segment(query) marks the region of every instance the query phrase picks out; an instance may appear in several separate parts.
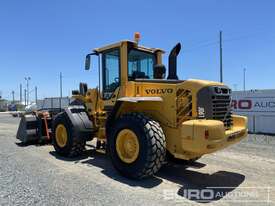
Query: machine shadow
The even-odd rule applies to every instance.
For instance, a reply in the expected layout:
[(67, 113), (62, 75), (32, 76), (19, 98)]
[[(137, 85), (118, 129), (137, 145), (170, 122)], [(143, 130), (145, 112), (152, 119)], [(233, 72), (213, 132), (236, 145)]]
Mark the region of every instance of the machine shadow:
[(88, 149), (82, 156), (75, 158), (69, 158), (63, 157), (52, 151), (49, 153), (56, 158), (64, 161), (68, 161), (85, 164), (92, 167), (97, 167), (102, 169), (102, 173), (112, 179), (121, 183), (126, 184), (130, 186), (137, 186), (145, 188), (151, 188), (155, 187), (159, 185), (163, 182), (163, 179), (183, 186), (178, 190), (177, 195), (181, 196), (190, 200), (198, 202), (202, 202), (201, 200), (193, 198), (188, 198), (186, 195), (186, 191), (191, 190), (199, 190), (212, 189), (214, 193), (215, 198), (209, 199), (203, 203), (219, 200), (226, 195), (220, 196), (215, 194), (225, 194), (236, 189), (244, 180), (245, 176), (241, 174), (231, 172), (223, 171), (219, 171), (212, 174), (208, 174), (195, 171), (190, 169), (197, 169), (201, 168), (205, 166), (203, 163), (197, 162), (191, 164), (181, 165), (175, 163), (171, 163), (164, 165), (158, 173), (154, 176), (146, 179), (141, 180), (135, 180), (123, 177), (113, 166), (109, 158), (107, 158), (105, 154), (98, 152), (94, 149)]
[(106, 154), (102, 154), (94, 150), (90, 152), (90, 156), (91, 158), (87, 160), (81, 162), (81, 163), (86, 164), (93, 167), (93, 166), (101, 168), (102, 170), (101, 172), (105, 175), (114, 180), (127, 185), (135, 187), (152, 188), (162, 183), (162, 179), (157, 177), (148, 178), (141, 181), (127, 178), (122, 176), (113, 166), (110, 159), (106, 157)]
[(92, 146), (88, 145), (93, 149), (91, 149), (84, 151), (82, 155), (75, 157), (65, 157), (60, 155), (55, 151), (50, 151), (49, 154), (50, 154), (55, 157), (55, 158), (59, 160), (72, 162), (77, 163), (78, 163), (90, 157), (92, 153), (96, 151), (94, 146), (90, 145)]
[(35, 146), (39, 147), (41, 146), (50, 145), (52, 144), (48, 141), (43, 141), (39, 142), (36, 140), (32, 140), (34, 141), (30, 141), (26, 143), (20, 142), (15, 142), (15, 143), (18, 147), (22, 147)]
[(97, 167), (101, 169), (102, 169), (102, 173), (112, 179), (121, 183), (126, 184), (130, 186), (137, 186), (147, 188), (152, 188), (160, 184), (162, 181), (160, 178), (156, 177), (149, 178), (141, 181), (127, 178), (122, 176), (113, 166), (110, 159), (106, 157), (106, 154), (102, 153), (99, 152), (94, 149), (88, 149), (90, 150), (86, 150), (84, 154), (80, 156), (75, 158), (71, 158), (63, 157), (57, 154), (56, 152), (52, 151), (49, 153), (57, 159), (65, 161), (68, 161), (76, 163), (80, 163), (85, 164), (90, 167)]
[[(177, 194), (189, 200), (201, 203), (207, 203), (219, 200), (225, 197), (228, 193), (233, 191), (245, 180), (245, 176), (241, 174), (232, 172), (224, 171), (218, 171), (214, 173), (210, 174), (198, 172), (190, 169), (191, 167), (179, 165), (167, 165), (163, 167), (157, 175), (157, 176), (172, 182), (182, 185), (182, 187), (178, 190)], [(190, 192), (194, 194), (198, 192), (200, 194), (199, 197), (195, 195), (190, 195)], [(207, 196), (205, 199), (201, 199), (202, 193)]]

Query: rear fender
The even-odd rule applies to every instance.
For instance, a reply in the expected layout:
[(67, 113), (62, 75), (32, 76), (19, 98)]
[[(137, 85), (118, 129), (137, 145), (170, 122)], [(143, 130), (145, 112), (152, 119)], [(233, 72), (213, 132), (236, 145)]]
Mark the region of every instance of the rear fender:
[(87, 140), (91, 140), (94, 134), (94, 125), (92, 121), (90, 120), (88, 115), (83, 105), (74, 105), (66, 108), (65, 107), (65, 111), (64, 111), (72, 124), (74, 129), (74, 134), (75, 138), (77, 138)]

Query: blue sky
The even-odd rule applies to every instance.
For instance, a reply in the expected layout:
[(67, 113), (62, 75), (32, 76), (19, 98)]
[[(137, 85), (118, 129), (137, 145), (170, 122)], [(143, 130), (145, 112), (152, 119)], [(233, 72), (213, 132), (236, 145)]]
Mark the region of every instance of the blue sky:
[[(157, 1), (141, 0), (137, 1), (105, 0), (58, 0), (49, 0), (45, 1), (39, 0), (13, 0), (5, 1), (1, 0), (0, 5), (0, 88), (3, 98), (11, 98), (11, 91), (15, 90), (16, 98), (19, 99), (19, 83), (25, 85), (24, 76), (31, 76), (30, 87), (37, 86), (39, 98), (59, 95), (59, 72), (63, 73), (64, 95), (69, 95), (70, 90), (77, 88), (80, 81), (87, 82), (92, 88), (98, 84), (97, 71), (84, 71), (84, 56), (93, 48), (124, 39), (132, 39), (134, 32), (139, 31), (141, 35), (141, 45), (164, 48), (167, 52), (164, 58), (164, 64), (171, 48), (178, 42), (182, 42), (183, 48), (178, 60), (178, 70), (180, 79), (195, 78), (219, 81), (219, 47), (218, 42), (219, 30), (223, 30), (224, 46), (224, 82), (233, 88), (242, 89), (243, 67), (247, 67), (247, 89), (254, 89), (275, 88), (275, 12), (275, 1), (271, 0), (258, 1), (244, 0), (199, 0), (189, 1), (181, 0)], [(34, 94), (30, 93), (32, 99)]]

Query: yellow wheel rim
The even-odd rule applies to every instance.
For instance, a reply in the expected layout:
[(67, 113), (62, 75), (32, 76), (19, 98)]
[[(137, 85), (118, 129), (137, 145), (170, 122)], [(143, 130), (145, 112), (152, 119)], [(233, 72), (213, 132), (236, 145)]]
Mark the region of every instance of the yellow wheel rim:
[(119, 157), (122, 161), (129, 164), (129, 163), (133, 163), (138, 157), (139, 153), (139, 144), (138, 139), (135, 133), (132, 131), (128, 129), (122, 129), (118, 134), (116, 141), (116, 150)]
[(57, 143), (59, 147), (64, 147), (66, 145), (68, 138), (66, 127), (62, 124), (59, 124), (56, 128), (55, 134), (55, 138)]

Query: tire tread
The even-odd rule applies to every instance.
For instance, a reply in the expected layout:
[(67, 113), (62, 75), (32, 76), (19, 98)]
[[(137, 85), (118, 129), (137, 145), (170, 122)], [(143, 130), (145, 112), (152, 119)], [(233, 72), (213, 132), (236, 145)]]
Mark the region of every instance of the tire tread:
[(161, 167), (164, 163), (165, 162), (166, 150), (166, 146), (165, 135), (159, 123), (148, 117), (140, 113), (128, 113), (124, 115), (120, 118), (125, 118), (131, 120), (136, 120), (141, 123), (143, 128), (145, 131), (146, 136), (148, 144), (147, 148), (148, 154), (147, 152), (146, 162), (144, 167), (141, 172), (138, 173), (134, 175), (134, 178), (141, 179), (150, 176), (154, 175)]

